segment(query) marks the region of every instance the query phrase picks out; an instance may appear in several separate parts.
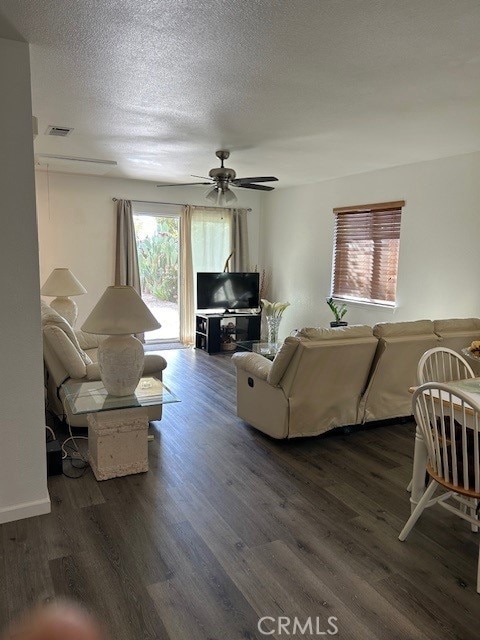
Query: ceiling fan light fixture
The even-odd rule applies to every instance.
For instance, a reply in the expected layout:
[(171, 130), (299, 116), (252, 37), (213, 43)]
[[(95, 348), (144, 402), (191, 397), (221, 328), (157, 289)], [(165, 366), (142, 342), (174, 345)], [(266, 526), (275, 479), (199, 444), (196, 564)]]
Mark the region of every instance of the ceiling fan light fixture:
[(215, 186), (207, 192), (205, 196), (207, 200), (208, 200), (214, 203), (217, 203), (218, 197), (218, 188)]
[(221, 187), (217, 185), (210, 190), (205, 195), (206, 199), (218, 206), (224, 206), (237, 200), (237, 198), (233, 191), (227, 187), (223, 186)]
[(237, 199), (236, 195), (235, 195), (231, 189), (227, 189), (223, 191), (223, 197), (225, 204), (228, 204), (236, 201)]
[(264, 191), (272, 191), (274, 187), (258, 184), (264, 182), (275, 182), (279, 180), (273, 176), (262, 176), (242, 178), (237, 178), (234, 170), (224, 166), (224, 160), (228, 159), (230, 154), (229, 150), (219, 150), (215, 153), (221, 161), (221, 166), (210, 170), (208, 178), (201, 176), (194, 175), (194, 177), (211, 181), (206, 182), (175, 184), (159, 184), (157, 187), (172, 186), (208, 185), (212, 188), (204, 194), (206, 199), (220, 206), (224, 206), (237, 201), (236, 194), (229, 188), (232, 186), (240, 188)]

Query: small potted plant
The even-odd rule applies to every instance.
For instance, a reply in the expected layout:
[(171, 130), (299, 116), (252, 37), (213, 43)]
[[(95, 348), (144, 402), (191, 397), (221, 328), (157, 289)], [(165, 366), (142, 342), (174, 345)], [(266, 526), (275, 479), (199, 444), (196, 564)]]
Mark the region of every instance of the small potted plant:
[(330, 326), (333, 328), (334, 327), (348, 326), (348, 322), (341, 320), (347, 312), (347, 308), (345, 304), (343, 304), (340, 306), (334, 302), (332, 296), (326, 299), (328, 305), (335, 317), (335, 321), (330, 322)]
[(237, 346), (234, 335), (236, 328), (234, 323), (230, 322), (226, 325), (220, 327), (220, 347), (221, 351), (235, 351)]

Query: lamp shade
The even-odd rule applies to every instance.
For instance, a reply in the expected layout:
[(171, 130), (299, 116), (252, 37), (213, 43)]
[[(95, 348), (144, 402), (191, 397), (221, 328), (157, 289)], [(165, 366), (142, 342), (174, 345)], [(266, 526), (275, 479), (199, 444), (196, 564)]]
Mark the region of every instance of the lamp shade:
[(160, 328), (160, 324), (149, 310), (137, 292), (130, 286), (119, 285), (108, 287), (90, 314), (81, 327), (84, 332), (104, 335), (123, 335), (139, 333)]
[(86, 293), (86, 290), (83, 286), (68, 268), (55, 268), (50, 275), (44, 284), (41, 289), (41, 294), (47, 296), (53, 296), (57, 297), (82, 295)]

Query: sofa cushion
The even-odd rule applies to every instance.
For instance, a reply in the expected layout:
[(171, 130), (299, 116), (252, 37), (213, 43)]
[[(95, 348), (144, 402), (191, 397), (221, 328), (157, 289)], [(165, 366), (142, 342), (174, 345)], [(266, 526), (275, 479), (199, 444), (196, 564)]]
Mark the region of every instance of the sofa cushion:
[(79, 353), (63, 329), (54, 325), (46, 325), (43, 331), (48, 344), (53, 350), (70, 377), (76, 379), (82, 379), (86, 374), (87, 368), (84, 360), (80, 357)]
[(80, 330), (75, 330), (74, 332), (79, 344), (80, 348), (85, 351), (98, 348), (102, 341), (108, 337), (105, 335), (100, 335), (88, 333), (84, 332)]
[[(69, 339), (83, 361), (85, 365), (91, 364), (91, 360), (87, 354), (83, 350), (80, 346), (77, 338), (73, 330), (67, 321), (48, 305), (43, 301), (41, 301), (41, 315), (42, 327), (44, 328), (48, 326), (55, 326), (62, 330)], [(50, 345), (55, 351), (55, 344)]]
[(434, 334), (434, 325), (432, 320), (419, 320), (417, 321), (377, 323), (373, 328), (373, 333), (377, 338), (394, 337), (414, 336)]
[(286, 339), (277, 353), (270, 368), (267, 379), (268, 383), (274, 386), (278, 385), (284, 374), (299, 344), (299, 339), (295, 337), (287, 337)]
[(318, 341), (319, 340), (333, 340), (357, 338), (370, 337), (373, 335), (372, 328), (366, 325), (350, 325), (350, 326), (334, 328), (304, 328), (296, 332), (295, 337)]
[(434, 321), (434, 331), (439, 335), (446, 333), (472, 331), (478, 331), (480, 334), (480, 319), (476, 318), (457, 319), (453, 318), (454, 319), (443, 319)]

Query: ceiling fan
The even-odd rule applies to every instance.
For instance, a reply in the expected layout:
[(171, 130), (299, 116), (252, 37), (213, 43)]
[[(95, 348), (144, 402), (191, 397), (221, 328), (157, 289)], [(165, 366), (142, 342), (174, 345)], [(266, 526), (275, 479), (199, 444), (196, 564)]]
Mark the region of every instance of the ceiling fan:
[[(230, 155), (229, 150), (218, 150), (215, 155), (221, 160), (221, 166), (218, 168), (214, 168), (209, 171), (209, 177), (204, 178), (207, 182), (198, 182), (178, 184), (159, 184), (158, 187), (186, 186), (195, 185), (207, 185), (213, 187), (206, 194), (207, 199), (218, 204), (226, 204), (236, 201), (236, 197), (230, 186), (265, 191), (271, 191), (275, 188), (257, 183), (279, 181), (276, 177), (271, 176), (261, 177), (236, 178), (236, 172), (232, 169), (224, 166), (224, 161), (228, 159)], [(204, 176), (192, 176), (202, 178)]]

